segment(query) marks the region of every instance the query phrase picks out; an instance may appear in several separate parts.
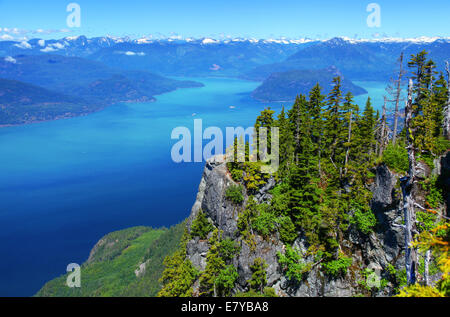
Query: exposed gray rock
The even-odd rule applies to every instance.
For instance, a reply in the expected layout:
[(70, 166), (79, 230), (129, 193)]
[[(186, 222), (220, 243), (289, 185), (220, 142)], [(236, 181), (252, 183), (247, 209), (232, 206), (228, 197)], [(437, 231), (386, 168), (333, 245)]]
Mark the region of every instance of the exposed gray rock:
[(272, 195), (268, 193), (270, 192), (269, 191), (275, 187), (276, 183), (274, 178), (272, 176), (267, 182), (267, 184), (259, 190), (255, 196), (254, 196), (258, 203), (261, 203), (270, 201), (272, 199)]
[[(326, 275), (321, 269), (320, 263), (314, 263), (312, 256), (306, 257), (305, 261), (313, 265), (310, 271), (304, 274), (302, 281), (291, 281), (286, 278), (278, 262), (278, 252), (284, 253), (285, 247), (276, 235), (267, 239), (255, 235), (256, 242), (252, 249), (237, 233), (237, 223), (238, 213), (242, 208), (226, 200), (225, 196), (226, 188), (234, 183), (227, 170), (223, 157), (215, 157), (207, 162), (199, 188), (199, 192), (188, 221), (188, 229), (200, 209), (204, 211), (208, 218), (214, 226), (223, 232), (223, 237), (230, 237), (237, 240), (241, 247), (240, 252), (232, 261), (240, 274), (233, 292), (248, 291), (248, 281), (252, 275), (251, 266), (256, 258), (262, 258), (267, 265), (267, 277), (268, 286), (272, 286), (279, 296), (299, 296), (304, 297), (315, 296), (353, 296), (361, 293), (362, 289), (358, 283), (362, 278), (360, 270), (367, 267), (378, 273), (384, 270), (388, 264), (393, 264), (398, 268), (402, 268), (403, 233), (401, 228), (395, 224), (401, 224), (402, 216), (399, 205), (401, 197), (398, 188), (398, 176), (390, 171), (385, 165), (378, 166), (375, 171), (376, 175), (374, 184), (370, 185), (373, 196), (371, 207), (377, 218), (378, 224), (374, 233), (366, 235), (353, 228), (348, 233), (340, 245), (348, 256), (352, 256), (353, 263), (345, 276), (334, 278)], [(187, 243), (187, 256), (198, 270), (203, 270), (206, 266), (206, 256), (209, 246), (207, 241), (202, 241), (197, 238)], [(259, 190), (255, 196), (258, 202), (270, 201), (271, 197), (267, 192), (275, 186), (275, 180), (271, 178), (264, 187)], [(299, 237), (292, 245), (305, 255), (308, 247), (303, 237)], [(389, 284), (386, 291), (376, 294), (381, 296), (389, 293), (391, 285)], [(198, 290), (198, 281), (195, 286)]]
[(199, 210), (203, 211), (216, 227), (223, 231), (223, 238), (227, 237), (236, 238), (237, 230), (237, 217), (240, 207), (225, 198), (225, 193), (227, 188), (235, 183), (232, 179), (228, 171), (224, 160), (224, 156), (216, 156), (207, 161), (199, 187), (199, 191), (188, 221), (188, 229), (190, 230), (191, 223), (197, 215)]
[(384, 267), (389, 263), (393, 264), (400, 261), (397, 265), (402, 265), (403, 257), (399, 257), (403, 249), (403, 228), (400, 226), (402, 222), (402, 213), (400, 203), (401, 193), (398, 187), (398, 177), (394, 174), (384, 165), (379, 165), (376, 170), (376, 178), (374, 186), (372, 190), (373, 196), (371, 203), (371, 207), (377, 219), (377, 226), (374, 235), (371, 235), (369, 241), (362, 246), (362, 249), (366, 251), (369, 262), (377, 262)]
[(281, 278), (281, 273), (277, 259), (277, 252), (282, 252), (283, 245), (278, 239), (272, 239), (266, 240), (259, 236), (256, 236), (256, 243), (253, 251), (245, 241), (241, 241), (241, 249), (240, 253), (236, 258), (234, 263), (237, 268), (239, 275), (238, 283), (242, 289), (247, 287), (247, 281), (252, 277), (252, 272), (250, 268), (253, 264), (256, 258), (260, 258), (264, 260), (267, 266), (267, 277), (268, 286), (275, 284), (275, 282)]
[(208, 242), (205, 240), (201, 240), (197, 237), (187, 243), (186, 248), (187, 257), (189, 258), (195, 268), (201, 271), (205, 269), (206, 267), (206, 257), (209, 246)]
[(134, 272), (137, 278), (138, 276), (138, 278), (144, 275), (146, 270), (147, 261), (145, 262), (140, 264), (136, 270)]
[[(450, 151), (448, 151), (443, 155), (441, 156), (440, 163), (441, 172), (440, 176), (440, 180), (443, 186), (448, 189), (450, 188)], [(447, 217), (450, 217), (450, 190), (445, 190), (444, 193), (447, 209), (446, 212)]]

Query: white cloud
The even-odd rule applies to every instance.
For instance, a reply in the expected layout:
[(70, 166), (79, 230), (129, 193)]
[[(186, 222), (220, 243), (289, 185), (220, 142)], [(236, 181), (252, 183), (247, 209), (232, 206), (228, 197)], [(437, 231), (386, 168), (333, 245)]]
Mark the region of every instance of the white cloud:
[(51, 45), (56, 49), (62, 49), (66, 46), (60, 43), (55, 43)]
[(8, 57), (4, 58), (4, 61), (9, 62), (15, 64), (17, 63), (17, 60), (10, 56), (6, 56)]
[(28, 42), (24, 41), (21, 42), (21, 43), (13, 45), (15, 46), (22, 49), (31, 49), (32, 47)]
[(58, 50), (50, 46), (48, 46), (40, 50), (42, 52), (53, 52)]
[(219, 43), (219, 41), (209, 38), (205, 38), (204, 40), (203, 38), (202, 44), (210, 44)]
[(120, 52), (118, 53), (124, 54), (128, 56), (143, 56), (147, 55), (143, 52), (139, 52), (127, 51), (125, 52)]
[[(42, 52), (52, 52), (66, 48), (65, 47), (65, 45), (61, 43), (52, 43), (54, 44), (50, 44), (46, 47), (40, 50)], [(41, 43), (39, 45), (43, 46)], [(45, 42), (44, 43), (45, 45)]]
[(4, 34), (0, 36), (0, 40), (6, 40), (4, 41), (8, 40), (12, 40), (15, 39), (11, 36), (7, 34)]
[(42, 40), (42, 39), (38, 41), (38, 45), (42, 47), (45, 47), (45, 40)]

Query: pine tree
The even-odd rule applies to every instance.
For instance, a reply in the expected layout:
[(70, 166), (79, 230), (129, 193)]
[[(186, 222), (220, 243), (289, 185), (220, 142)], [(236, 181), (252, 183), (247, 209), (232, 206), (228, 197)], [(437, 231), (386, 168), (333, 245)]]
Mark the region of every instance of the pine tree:
[(172, 255), (165, 258), (163, 263), (165, 267), (161, 278), (160, 279), (160, 283), (162, 283), (162, 288), (158, 294), (159, 297), (188, 297), (193, 296), (192, 289), (192, 285), (197, 278), (199, 273), (192, 264), (189, 259), (186, 258), (186, 245), (190, 236), (186, 230), (182, 238), (179, 249)]
[[(263, 110), (257, 118), (254, 126), (255, 130), (254, 136), (255, 140), (254, 144), (256, 144), (255, 149), (257, 149), (259, 154), (262, 151), (266, 150), (269, 154), (271, 150), (271, 129), (274, 125), (274, 120), (273, 116), (275, 112), (269, 107)], [(267, 146), (267, 149), (260, 149), (260, 142), (262, 138), (260, 135), (260, 128), (267, 128), (267, 137), (265, 141)]]
[(342, 152), (342, 123), (341, 100), (342, 102), (341, 81), (340, 77), (335, 77), (333, 81), (334, 86), (328, 97), (327, 104), (327, 109), (324, 114), (325, 120), (325, 138), (324, 143), (327, 157), (331, 162), (336, 172), (340, 175), (342, 174), (342, 164), (339, 164)]
[(317, 164), (318, 177), (321, 173), (322, 150), (323, 148), (323, 128), (324, 124), (323, 119), (323, 110), (325, 103), (325, 96), (321, 94), (321, 88), (319, 84), (316, 84), (311, 91), (309, 97), (309, 109), (311, 120), (311, 136), (313, 144), (313, 156), (315, 160), (314, 163)]
[(352, 128), (354, 129), (354, 119), (357, 114), (358, 110), (358, 106), (353, 104), (353, 96), (351, 92), (348, 92), (345, 97), (345, 99), (342, 107), (343, 121), (343, 134), (342, 138), (346, 140), (346, 141), (343, 145), (345, 149), (344, 171), (344, 175), (347, 175), (350, 155), (350, 151), (353, 146), (353, 141), (354, 137), (353, 133)]
[(226, 267), (225, 262), (220, 255), (220, 239), (219, 232), (216, 228), (208, 242), (210, 246), (206, 258), (206, 266), (205, 270), (201, 273), (200, 278), (200, 295), (205, 296), (210, 296), (212, 295), (217, 296), (217, 288), (216, 281), (221, 271)]
[(260, 292), (262, 295), (265, 285), (267, 284), (266, 273), (267, 266), (265, 262), (262, 258), (256, 258), (250, 268), (252, 272), (252, 276), (250, 280), (248, 282), (250, 286), (251, 289)]
[(291, 132), (289, 121), (286, 117), (284, 106), (283, 106), (281, 111), (274, 125), (279, 128), (280, 147), (279, 152), (281, 164), (280, 165), (279, 173), (281, 177), (285, 177), (289, 172), (290, 164), (293, 160), (294, 150), (293, 140), (293, 136)]
[(372, 106), (370, 96), (367, 100), (364, 110), (360, 119), (358, 122), (358, 153), (361, 153), (359, 162), (362, 164), (371, 162), (375, 149), (375, 143), (374, 132), (376, 124), (376, 119), (375, 112)]

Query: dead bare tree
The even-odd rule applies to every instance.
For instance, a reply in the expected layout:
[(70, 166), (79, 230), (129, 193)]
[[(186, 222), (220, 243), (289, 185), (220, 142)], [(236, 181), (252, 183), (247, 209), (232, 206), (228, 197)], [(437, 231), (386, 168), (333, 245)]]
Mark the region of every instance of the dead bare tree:
[(450, 70), (449, 63), (450, 62), (446, 61), (447, 85), (448, 97), (446, 107), (445, 105), (444, 109), (443, 118), (444, 116), (443, 125), (443, 132), (445, 137), (450, 140)]
[(398, 132), (398, 120), (400, 116), (399, 109), (401, 99), (402, 83), (402, 79), (405, 73), (406, 73), (403, 67), (404, 53), (402, 52), (399, 59), (398, 58), (399, 69), (396, 80), (392, 77), (390, 83), (386, 89), (387, 93), (393, 98), (388, 100), (390, 102), (395, 102), (394, 117), (393, 138), (392, 136), (392, 140), (395, 145)]
[(386, 114), (386, 110), (387, 98), (388, 97), (384, 96), (384, 102), (382, 112), (381, 124), (380, 139), (380, 144), (379, 155), (383, 155), (382, 154), (388, 142), (388, 136), (386, 122), (387, 121)]
[(427, 250), (425, 254), (424, 263), (424, 284), (427, 286), (431, 285), (430, 284), (429, 270), (429, 266), (431, 259), (431, 250)]
[(349, 118), (348, 135), (348, 141), (347, 141), (349, 145), (347, 146), (345, 158), (345, 175), (347, 175), (348, 169), (348, 164), (350, 148), (350, 144), (352, 136), (352, 124), (353, 110), (351, 110), (349, 114)]
[(408, 284), (413, 284), (416, 282), (418, 265), (416, 249), (412, 245), (414, 235), (417, 233), (416, 222), (416, 217), (413, 194), (414, 194), (416, 185), (416, 164), (414, 142), (414, 129), (411, 123), (413, 114), (412, 105), (412, 96), (413, 82), (410, 78), (408, 88), (408, 95), (405, 110), (405, 126), (407, 147), (408, 153), (409, 167), (408, 176), (401, 178), (401, 184), (403, 196), (403, 204), (404, 220), (405, 224), (404, 228), (405, 242), (405, 264)]
[(389, 128), (387, 124), (387, 98), (388, 97), (384, 96), (384, 103), (382, 109), (382, 115), (380, 119), (378, 120), (377, 125), (375, 130), (376, 146), (376, 154), (380, 156), (381, 155), (382, 155), (386, 147), (389, 142), (389, 136), (392, 131)]

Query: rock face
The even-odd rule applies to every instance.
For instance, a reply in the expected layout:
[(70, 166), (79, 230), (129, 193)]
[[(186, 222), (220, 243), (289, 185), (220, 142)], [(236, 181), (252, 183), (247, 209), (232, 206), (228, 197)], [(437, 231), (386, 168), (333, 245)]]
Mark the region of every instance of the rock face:
[[(242, 208), (237, 207), (225, 198), (226, 188), (234, 183), (229, 174), (223, 157), (214, 157), (206, 163), (197, 198), (187, 223), (188, 231), (200, 208), (204, 212), (210, 222), (217, 228), (223, 232), (223, 237), (229, 237), (236, 240), (241, 246), (239, 254), (234, 258), (233, 263), (237, 269), (239, 276), (233, 292), (248, 291), (248, 281), (252, 274), (250, 267), (256, 258), (262, 258), (267, 265), (267, 286), (273, 287), (278, 296), (295, 296), (306, 297), (327, 296), (340, 297), (354, 296), (363, 292), (359, 281), (363, 280), (361, 270), (368, 267), (382, 279), (387, 265), (391, 264), (398, 268), (402, 268), (403, 235), (401, 225), (402, 215), (399, 206), (400, 198), (398, 188), (398, 177), (383, 165), (377, 167), (375, 172), (376, 176), (375, 181), (371, 186), (373, 196), (371, 207), (378, 220), (378, 224), (375, 231), (368, 235), (363, 234), (356, 230), (351, 229), (340, 245), (345, 253), (352, 256), (353, 262), (346, 275), (339, 278), (332, 278), (325, 275), (321, 270), (319, 265), (313, 265), (309, 272), (305, 274), (302, 282), (293, 282), (286, 278), (278, 262), (277, 253), (285, 251), (285, 246), (276, 235), (265, 239), (257, 234), (255, 243), (252, 249), (239, 235), (237, 229), (238, 214)], [(198, 270), (204, 270), (206, 266), (206, 257), (209, 247), (208, 241), (196, 238), (187, 243), (187, 257)], [(274, 187), (275, 182), (271, 180), (255, 197), (259, 202), (270, 200), (269, 190)], [(308, 247), (304, 238), (300, 237), (292, 245), (305, 253)], [(386, 296), (392, 293), (392, 286), (388, 283), (386, 287), (377, 293), (378, 296)], [(313, 263), (314, 259), (306, 257), (305, 262)], [(194, 292), (198, 287), (198, 283), (194, 283)]]
[(237, 237), (237, 219), (238, 211), (235, 205), (231, 202), (225, 199), (225, 195), (226, 189), (231, 185), (235, 184), (228, 171), (224, 160), (224, 156), (216, 156), (207, 161), (199, 188), (198, 194), (190, 215), (188, 219), (187, 224), (189, 231), (193, 220), (196, 218), (199, 210), (203, 211), (216, 227), (223, 231), (223, 237)]
[[(448, 151), (441, 157), (439, 166), (440, 168), (440, 180), (445, 187), (445, 188), (449, 189), (450, 187), (450, 151)], [(447, 217), (450, 217), (450, 190), (448, 190), (444, 192), (446, 203), (447, 208), (446, 213)]]

